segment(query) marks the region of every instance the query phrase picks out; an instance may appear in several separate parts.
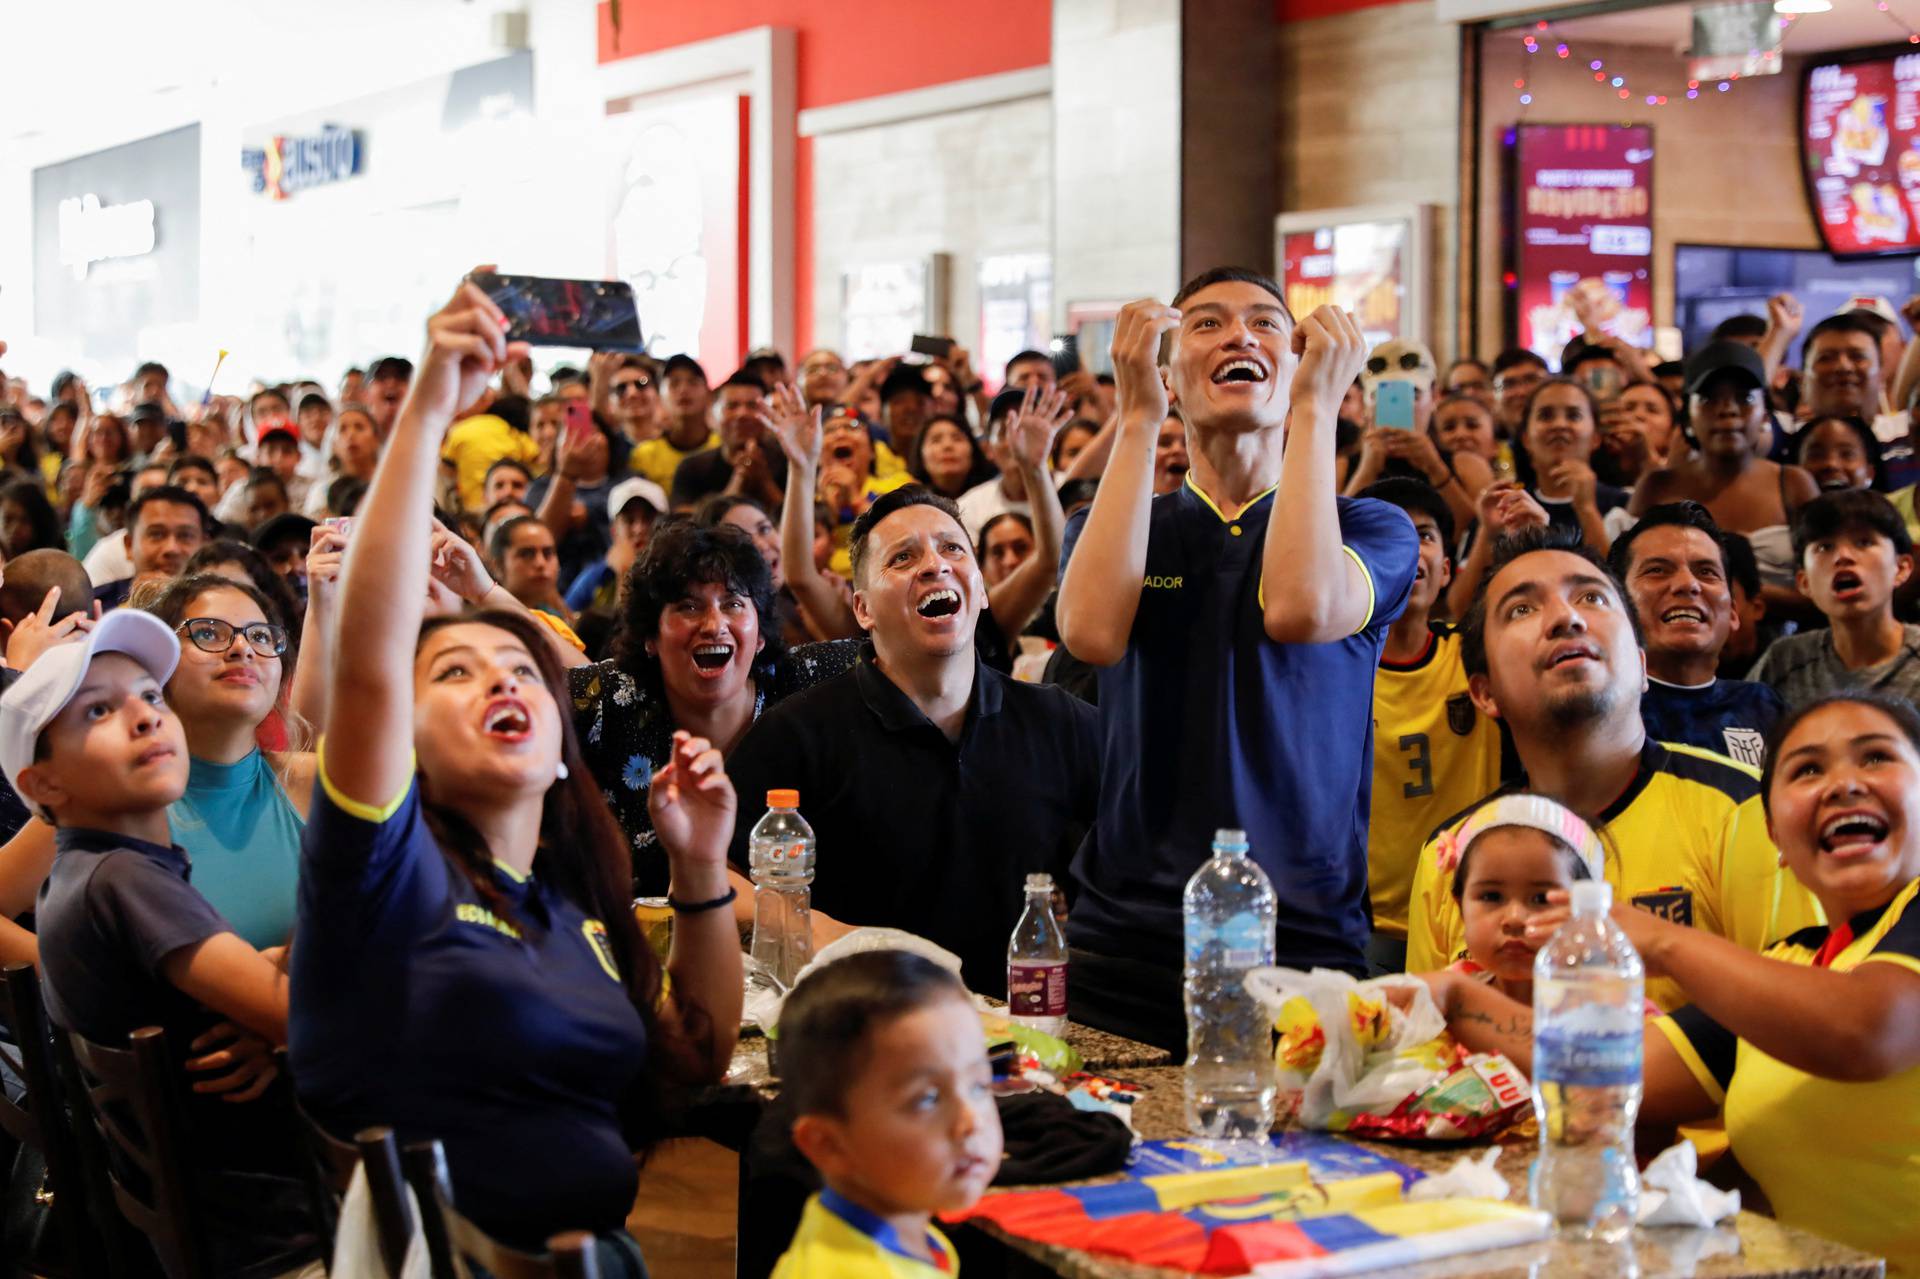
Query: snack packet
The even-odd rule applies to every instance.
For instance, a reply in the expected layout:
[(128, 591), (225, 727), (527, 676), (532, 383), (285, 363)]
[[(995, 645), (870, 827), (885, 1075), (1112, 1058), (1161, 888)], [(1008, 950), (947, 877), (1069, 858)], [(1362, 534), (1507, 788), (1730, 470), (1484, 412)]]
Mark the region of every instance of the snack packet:
[[(1444, 1140), (1479, 1137), (1500, 1131), (1529, 1109), (1530, 1087), (1524, 1075), (1502, 1055), (1470, 1053), (1451, 1038), (1425, 984), (1416, 977), (1397, 975), (1360, 982), (1338, 971), (1262, 968), (1248, 974), (1247, 987), (1268, 1009), (1278, 1032), (1276, 1059), (1283, 1102), (1304, 1126), (1365, 1136)], [(1402, 1008), (1388, 996), (1395, 988), (1408, 991)]]

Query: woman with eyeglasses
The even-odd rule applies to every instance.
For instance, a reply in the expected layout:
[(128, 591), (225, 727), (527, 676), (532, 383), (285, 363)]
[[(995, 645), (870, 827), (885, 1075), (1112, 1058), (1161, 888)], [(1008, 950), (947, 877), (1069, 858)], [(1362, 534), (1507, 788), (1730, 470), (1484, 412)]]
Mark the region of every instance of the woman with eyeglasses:
[[(257, 589), (211, 573), (175, 578), (146, 608), (172, 627), (182, 646), (179, 662), (164, 691), (169, 705), (181, 719), (191, 761), (186, 794), (168, 808), (172, 839), (187, 851), (193, 870), (193, 885), (232, 925), (237, 935), (259, 949), (286, 943), (294, 923), (299, 846), (314, 776), (314, 756), (307, 750), (267, 753), (258, 746), (255, 733), (276, 707), (289, 658), (288, 634), (272, 604)], [(35, 819), (0, 851), (0, 913), (10, 918), (29, 910), (55, 854), (52, 828)], [(0, 957), (10, 963), (33, 955), (11, 953), (21, 942), (9, 932)]]

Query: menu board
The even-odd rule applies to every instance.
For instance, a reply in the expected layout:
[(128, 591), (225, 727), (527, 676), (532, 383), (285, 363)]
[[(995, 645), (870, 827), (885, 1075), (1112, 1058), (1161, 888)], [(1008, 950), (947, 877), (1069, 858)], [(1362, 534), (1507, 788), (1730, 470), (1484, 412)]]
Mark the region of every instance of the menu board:
[(1816, 222), (1830, 251), (1838, 256), (1920, 251), (1920, 58), (1920, 53), (1864, 61), (1815, 65), (1806, 74), (1803, 103), (1803, 162)]
[(1282, 234), (1283, 286), (1288, 307), (1296, 317), (1306, 316), (1320, 305), (1333, 304), (1349, 310), (1357, 319), (1370, 347), (1410, 333), (1406, 324), (1406, 253), (1412, 222), (1405, 219), (1347, 223)]
[(1526, 125), (1516, 129), (1514, 243), (1517, 342), (1556, 367), (1561, 350), (1578, 334), (1594, 327), (1642, 348), (1652, 344), (1652, 140), (1648, 126)]

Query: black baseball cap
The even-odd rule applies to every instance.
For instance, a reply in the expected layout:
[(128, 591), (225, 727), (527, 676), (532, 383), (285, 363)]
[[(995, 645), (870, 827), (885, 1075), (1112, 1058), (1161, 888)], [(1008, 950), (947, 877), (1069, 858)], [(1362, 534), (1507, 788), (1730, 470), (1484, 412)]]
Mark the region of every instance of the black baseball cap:
[(879, 393), (882, 403), (902, 394), (917, 393), (924, 396), (930, 394), (932, 388), (919, 367), (901, 363), (891, 370), (880, 384)]
[(684, 353), (678, 353), (668, 358), (663, 365), (661, 376), (663, 381), (678, 369), (688, 371), (698, 376), (703, 384), (711, 384), (703, 368), (694, 358)]
[(131, 414), (131, 420), (135, 422), (150, 420), (165, 420), (167, 415), (164, 405), (158, 402), (148, 401), (136, 405)]
[(1023, 389), (1008, 387), (997, 393), (990, 405), (988, 416), (989, 424), (996, 422), (1017, 411), (1022, 405), (1027, 394)]
[(1761, 357), (1752, 347), (1740, 342), (1723, 340), (1709, 343), (1691, 355), (1685, 362), (1685, 389), (1688, 395), (1697, 394), (1708, 379), (1724, 371), (1733, 370), (1745, 374), (1756, 388), (1764, 390), (1768, 384), (1766, 369)]
[(256, 548), (265, 551), (274, 546), (287, 542), (297, 542), (305, 546), (310, 540), (317, 521), (296, 512), (285, 512), (267, 519), (251, 533), (249, 539)]

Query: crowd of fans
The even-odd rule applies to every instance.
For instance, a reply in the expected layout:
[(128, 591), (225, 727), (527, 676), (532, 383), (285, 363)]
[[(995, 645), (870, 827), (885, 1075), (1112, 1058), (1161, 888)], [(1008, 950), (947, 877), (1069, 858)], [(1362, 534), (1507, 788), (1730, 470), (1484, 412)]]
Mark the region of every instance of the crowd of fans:
[[(1887, 1253), (1920, 1242), (1885, 1206), (1920, 1199), (1908, 1136), (1866, 1118), (1920, 1103), (1920, 824), (1920, 586), (1914, 582), (1920, 348), (1879, 301), (1806, 324), (1789, 297), (1668, 364), (1593, 329), (1549, 363), (1527, 349), (1441, 364), (1416, 340), (1369, 346), (1343, 311), (1294, 316), (1270, 279), (1224, 268), (1119, 314), (1108, 376), (1024, 351), (986, 379), (967, 353), (867, 360), (760, 350), (718, 380), (694, 358), (605, 353), (542, 372), (470, 284), (429, 321), (426, 355), (196, 401), (157, 363), (101, 394), (65, 373), (43, 389), (0, 376), (0, 767), (0, 959), (38, 963), (54, 1023), (103, 1043), (161, 1024), (196, 1084), (194, 1158), (206, 1175), (246, 1174), (216, 1207), (222, 1262), (235, 1272), (298, 1264), (314, 1240), (292, 1180), (291, 1081), (307, 1114), (339, 1134), (382, 1122), (443, 1141), (459, 1204), (498, 1238), (532, 1248), (561, 1228), (597, 1231), (611, 1274), (645, 1273), (621, 1227), (635, 1194), (633, 1153), (660, 1136), (676, 1095), (725, 1071), (740, 1020), (747, 836), (770, 789), (793, 789), (820, 839), (813, 924), (822, 943), (858, 925), (902, 927), (954, 953), (967, 989), (1004, 995), (1006, 945), (1031, 871), (1063, 885), (1075, 1020), (1180, 1049), (1181, 890), (1220, 826), (1241, 826), (1278, 892), (1280, 964), (1426, 974), (1460, 1036), (1525, 1059), (1531, 965), (1576, 878), (1606, 877), (1649, 964), (1648, 1113), (1666, 1124), (1726, 1114), (1733, 1148), (1785, 1217)], [(870, 1213), (875, 1141), (853, 1138), (861, 1041), (904, 1018), (943, 1041), (966, 1162), (998, 1158), (952, 1032), (952, 983), (895, 957), (795, 994), (790, 1067), (803, 1114), (792, 1135), (830, 1184), (801, 1241)], [(902, 1209), (913, 1256), (945, 1246), (924, 1215), (979, 1192), (972, 1164)], [(676, 915), (670, 951), (655, 954), (627, 904), (664, 893)], [(1382, 384), (1411, 385), (1411, 428), (1373, 421)], [(1806, 1150), (1840, 1142), (1852, 1180), (1810, 1175)]]

